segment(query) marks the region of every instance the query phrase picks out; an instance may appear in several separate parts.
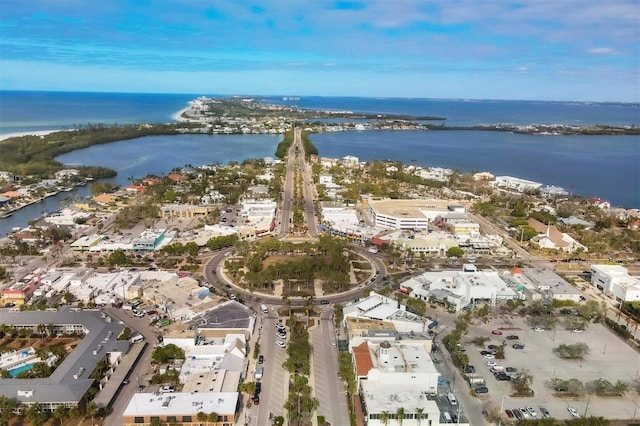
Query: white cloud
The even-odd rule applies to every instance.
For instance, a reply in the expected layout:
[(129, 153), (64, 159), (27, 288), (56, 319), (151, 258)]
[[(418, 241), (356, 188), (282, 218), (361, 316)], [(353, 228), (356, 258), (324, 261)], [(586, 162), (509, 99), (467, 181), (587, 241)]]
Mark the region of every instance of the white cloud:
[(614, 49), (607, 47), (595, 47), (589, 49), (588, 52), (594, 54), (606, 55), (614, 53)]

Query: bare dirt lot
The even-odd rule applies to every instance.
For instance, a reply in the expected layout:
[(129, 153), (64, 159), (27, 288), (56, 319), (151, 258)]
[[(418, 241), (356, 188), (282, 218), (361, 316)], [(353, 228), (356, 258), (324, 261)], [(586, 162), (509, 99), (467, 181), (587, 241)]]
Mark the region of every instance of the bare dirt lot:
[[(640, 371), (640, 354), (603, 326), (599, 324), (591, 324), (583, 333), (577, 333), (561, 328), (536, 332), (527, 325), (525, 318), (515, 317), (503, 319), (494, 319), (486, 324), (469, 326), (469, 333), (462, 339), (469, 361), (486, 380), (492, 405), (503, 410), (529, 406), (534, 407), (540, 416), (539, 406), (546, 407), (554, 418), (567, 419), (571, 417), (567, 409), (570, 406), (576, 409), (580, 415), (601, 416), (611, 419), (631, 419), (640, 417), (640, 397), (632, 388), (622, 397), (614, 397), (602, 398), (597, 396), (573, 398), (559, 397), (553, 389), (550, 382), (553, 378), (568, 379), (574, 378), (584, 382), (600, 379), (604, 379), (614, 383), (619, 380), (629, 383), (638, 379)], [(523, 398), (511, 397), (512, 387), (508, 381), (499, 381), (494, 378), (480, 353), (480, 348), (468, 342), (475, 337), (481, 336), (490, 338), (485, 347), (490, 344), (499, 345), (510, 334), (519, 336), (518, 340), (508, 340), (504, 360), (495, 360), (500, 365), (529, 371), (533, 377), (532, 387), (536, 396)], [(560, 359), (552, 350), (561, 344), (573, 344), (584, 341), (589, 347), (590, 351), (583, 361)], [(525, 348), (519, 351), (511, 347), (515, 343), (523, 344)], [(495, 329), (500, 329), (504, 334), (495, 336), (490, 332)]]
[(33, 347), (35, 349), (42, 349), (61, 344), (63, 344), (69, 353), (78, 343), (82, 339), (76, 338), (34, 338), (22, 338), (20, 337), (12, 338), (5, 337), (0, 340), (0, 347), (5, 347), (11, 350), (17, 350), (29, 347)]

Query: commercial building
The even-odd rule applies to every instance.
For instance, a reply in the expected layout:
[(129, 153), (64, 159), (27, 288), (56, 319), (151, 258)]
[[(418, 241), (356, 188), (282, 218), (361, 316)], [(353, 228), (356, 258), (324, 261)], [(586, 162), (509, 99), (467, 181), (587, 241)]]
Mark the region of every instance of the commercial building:
[(195, 205), (185, 204), (168, 204), (160, 207), (160, 214), (163, 219), (191, 219), (201, 217), (206, 217), (214, 208), (212, 207)]
[(96, 234), (94, 235), (84, 236), (75, 241), (70, 245), (72, 249), (77, 252), (81, 252), (88, 251), (93, 247), (103, 241), (106, 237), (100, 234)]
[(619, 302), (625, 302), (640, 301), (640, 278), (629, 275), (628, 269), (620, 265), (591, 265), (591, 281), (592, 285), (601, 291), (607, 296), (612, 297)]
[[(138, 393), (134, 394), (123, 414), (122, 426), (135, 426), (157, 422), (161, 424), (179, 424), (183, 426), (198, 426), (202, 425), (231, 426), (235, 423), (235, 414), (238, 408), (239, 392), (211, 392), (201, 393)], [(217, 419), (213, 422), (199, 420), (198, 413), (202, 413), (208, 418), (211, 413), (217, 414)]]
[(410, 295), (425, 300), (432, 299), (448, 305), (450, 309), (458, 311), (470, 304), (478, 302), (487, 302), (493, 304), (498, 300), (507, 300), (517, 298), (517, 293), (503, 280), (496, 271), (476, 271), (472, 264), (467, 270), (457, 271), (427, 272), (401, 283), (401, 287), (412, 289)]
[(123, 356), (129, 349), (129, 340), (117, 340), (123, 329), (122, 325), (97, 311), (73, 312), (69, 311), (51, 312), (30, 311), (14, 312), (7, 310), (0, 310), (0, 323), (13, 326), (18, 329), (26, 328), (37, 332), (39, 325), (53, 324), (52, 334), (80, 334), (84, 335), (81, 341), (49, 377), (34, 379), (0, 379), (0, 396), (16, 399), (20, 405), (27, 407), (39, 402), (45, 412), (53, 412), (57, 406), (75, 407), (82, 406), (87, 402), (87, 393), (96, 380), (91, 376), (98, 364), (104, 362), (107, 367), (104, 377), (99, 377), (99, 389), (103, 388), (113, 375)]
[(132, 250), (147, 251), (153, 251), (158, 249), (165, 238), (165, 235), (167, 231), (166, 229), (145, 229), (138, 238), (134, 238), (132, 242)]
[(519, 297), (526, 299), (530, 301), (546, 299), (551, 300), (569, 300), (577, 303), (582, 300), (583, 295), (580, 291), (550, 269), (544, 268), (514, 268), (509, 272), (505, 273), (502, 277), (512, 288), (516, 289)]
[[(343, 309), (344, 319), (344, 327), (351, 328), (349, 324), (355, 322), (356, 326), (361, 323), (366, 324), (366, 320), (370, 320), (377, 324), (374, 328), (388, 328), (400, 332), (411, 332), (418, 333), (426, 331), (430, 321), (425, 318), (407, 311), (406, 305), (400, 304), (397, 300), (371, 292), (369, 296), (344, 307)], [(358, 335), (359, 331), (354, 333)]]
[(439, 200), (426, 200), (422, 199), (402, 200), (373, 200), (369, 199), (368, 204), (369, 212), (376, 226), (394, 229), (405, 229), (426, 230), (430, 222), (439, 216), (443, 216), (448, 213), (448, 202)]
[[(395, 423), (411, 426), (424, 425), (436, 426), (447, 422), (444, 413), (446, 409), (438, 405), (435, 396), (438, 390), (438, 382), (439, 374), (434, 365), (427, 350), (419, 344), (384, 341), (378, 344), (364, 341), (354, 352), (354, 363), (358, 377), (359, 393), (365, 420), (368, 425), (379, 426)], [(468, 421), (462, 417), (458, 417), (459, 424), (467, 425)]]

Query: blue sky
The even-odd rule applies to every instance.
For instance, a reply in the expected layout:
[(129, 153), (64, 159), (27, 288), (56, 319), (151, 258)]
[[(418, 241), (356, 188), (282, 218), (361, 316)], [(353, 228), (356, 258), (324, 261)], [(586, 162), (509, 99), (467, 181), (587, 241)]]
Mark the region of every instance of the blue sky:
[(273, 0), (269, 1), (193, 0), (140, 0), (134, 1), (34, 0), (0, 2), (0, 89), (85, 91), (351, 96), (611, 101), (640, 102), (640, 0), (465, 0), (431, 1), (408, 0), (332, 1)]

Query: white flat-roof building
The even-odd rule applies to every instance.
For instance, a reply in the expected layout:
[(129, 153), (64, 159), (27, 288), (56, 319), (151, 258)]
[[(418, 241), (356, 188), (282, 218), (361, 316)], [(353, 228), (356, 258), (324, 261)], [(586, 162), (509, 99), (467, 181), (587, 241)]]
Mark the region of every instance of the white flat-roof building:
[(523, 268), (522, 272), (526, 278), (534, 284), (536, 290), (545, 297), (557, 300), (570, 300), (575, 302), (579, 302), (583, 296), (580, 291), (550, 269), (544, 268)]
[[(369, 343), (361, 346), (366, 349), (355, 354), (358, 374), (366, 372), (366, 376), (359, 381), (361, 398), (364, 404), (365, 418), (368, 425), (386, 425), (390, 422), (399, 422), (398, 415), (401, 408), (402, 424), (412, 426), (422, 424), (441, 425), (442, 411), (432, 396), (437, 393), (437, 389), (439, 374), (423, 345), (404, 342), (400, 344), (384, 341), (378, 344)], [(462, 418), (460, 424), (468, 424)], [(421, 419), (417, 418), (421, 411)]]
[(538, 182), (528, 180), (515, 177), (507, 176), (496, 176), (494, 182), (492, 182), (493, 186), (503, 188), (515, 190), (519, 192), (523, 192), (532, 190), (536, 190), (541, 188), (543, 184)]
[(196, 425), (204, 423), (197, 420), (197, 413), (201, 412), (206, 414), (215, 413), (219, 416), (215, 424), (234, 424), (236, 411), (238, 406), (239, 392), (213, 392), (199, 393), (137, 393), (133, 395), (123, 414), (122, 422), (123, 426), (136, 426), (140, 424), (150, 424), (155, 417), (163, 424), (177, 423), (183, 425)]
[(629, 275), (628, 269), (620, 265), (591, 265), (591, 284), (597, 288), (608, 296), (614, 297), (617, 301), (622, 302), (640, 301), (640, 278)]
[(407, 229), (426, 230), (430, 222), (439, 216), (443, 216), (448, 213), (447, 207), (448, 202), (440, 200), (413, 199), (409, 200), (394, 200), (386, 199), (384, 200), (368, 200), (369, 212), (376, 226), (394, 229)]
[(73, 250), (81, 252), (88, 251), (93, 247), (102, 242), (105, 236), (101, 234), (96, 234), (94, 235), (84, 236), (75, 241), (70, 245)]
[(413, 290), (409, 294), (413, 297), (418, 297), (424, 300), (428, 300), (432, 297), (441, 302), (445, 301), (457, 311), (468, 305), (480, 301), (494, 303), (498, 300), (516, 299), (517, 295), (515, 291), (506, 284), (495, 271), (443, 271), (441, 272), (427, 272), (419, 276), (401, 283), (401, 287), (409, 287)]
[(430, 321), (427, 319), (406, 311), (406, 305), (399, 304), (397, 300), (371, 292), (369, 296), (344, 307), (343, 310), (345, 322), (351, 319), (364, 319), (386, 321), (393, 325), (394, 329), (400, 332), (424, 332)]

